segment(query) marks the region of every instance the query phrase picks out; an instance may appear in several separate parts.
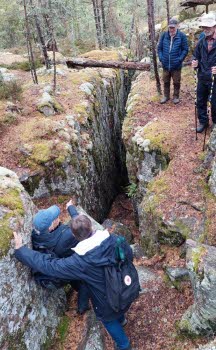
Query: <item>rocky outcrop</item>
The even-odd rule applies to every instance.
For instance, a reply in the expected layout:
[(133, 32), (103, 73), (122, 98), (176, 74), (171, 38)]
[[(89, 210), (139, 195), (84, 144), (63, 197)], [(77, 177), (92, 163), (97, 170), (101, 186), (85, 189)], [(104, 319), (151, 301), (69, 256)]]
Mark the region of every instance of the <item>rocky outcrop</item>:
[(169, 125), (169, 121), (161, 121), (159, 116), (150, 110), (158, 99), (158, 96), (149, 96), (149, 88), (152, 84), (149, 73), (141, 73), (133, 84), (128, 100), (127, 107), (127, 115), (123, 125), (123, 137), (126, 147), (126, 160), (128, 173), (131, 184), (129, 187), (129, 193), (138, 207), (137, 209), (142, 243), (145, 253), (151, 256), (160, 251), (160, 244), (167, 244), (173, 246), (180, 246), (185, 240), (190, 231), (190, 229), (185, 222), (185, 218), (178, 218), (175, 214), (166, 219), (159, 207), (166, 196), (169, 191), (169, 182), (163, 174), (166, 174), (172, 155), (173, 150), (176, 146), (176, 140), (173, 135), (172, 130), (172, 124)]
[[(127, 178), (125, 164), (125, 153), (121, 138), (121, 126), (124, 114), (126, 93), (124, 72), (115, 70), (87, 69), (79, 71), (70, 70), (66, 67), (62, 67), (65, 77), (58, 78), (58, 92), (53, 98), (51, 90), (42, 88), (42, 99), (37, 107), (46, 117), (41, 116), (35, 119), (33, 124), (30, 120), (28, 127), (28, 134), (22, 136), (22, 145), (19, 149), (20, 157), (19, 167), (21, 175), (20, 180), (29, 193), (35, 198), (44, 197), (54, 193), (76, 195), (84, 208), (96, 218), (100, 220), (105, 217), (111, 203), (117, 193), (119, 187)], [(117, 53), (112, 53), (113, 57), (118, 57)], [(51, 79), (48, 75), (43, 79)], [(67, 95), (67, 103), (64, 99)]]
[(16, 230), (20, 232), (23, 238), (25, 244), (30, 245), (30, 235), (32, 224), (32, 219), (35, 209), (30, 197), (26, 192), (20, 183), (16, 174), (9, 170), (4, 168), (0, 168), (0, 273), (0, 302), (1, 306), (0, 313), (0, 348), (5, 350), (8, 349), (16, 349), (41, 350), (41, 345), (50, 340), (54, 335), (61, 316), (65, 308), (66, 299), (64, 290), (59, 290), (55, 292), (46, 291), (36, 285), (31, 277), (29, 269), (20, 264), (13, 256), (12, 237), (12, 232)]
[(130, 244), (133, 243), (133, 235), (130, 229), (125, 225), (119, 222), (115, 222), (115, 221), (110, 219), (106, 219), (102, 224), (104, 228), (109, 229), (107, 230), (111, 233), (114, 233), (122, 236), (125, 237), (126, 241)]
[[(40, 350), (49, 345), (56, 332), (57, 328), (61, 326), (62, 318), (64, 312), (66, 308), (66, 295), (64, 289), (60, 289), (56, 291), (51, 291), (43, 289), (35, 284), (29, 269), (17, 261), (14, 257), (13, 240), (12, 242), (13, 231), (18, 231), (22, 234), (23, 241), (27, 246), (31, 246), (31, 239), (32, 219), (36, 209), (30, 197), (20, 183), (17, 175), (13, 172), (5, 168), (0, 167), (0, 276), (0, 302), (1, 306), (0, 313), (0, 348), (4, 350), (33, 350)], [(92, 349), (93, 344), (97, 350), (102, 343), (99, 324), (96, 323), (94, 314), (90, 313), (86, 333), (79, 349)], [(78, 206), (77, 208), (79, 212), (88, 216), (92, 222), (94, 230), (103, 228), (100, 224), (93, 219), (84, 211), (82, 207)]]
[(211, 246), (204, 245), (188, 239), (187, 244), (187, 264), (194, 293), (194, 303), (187, 311), (184, 315), (179, 325), (181, 330), (191, 334), (202, 335), (214, 335), (216, 328), (216, 248)]
[(211, 171), (209, 180), (209, 184), (211, 192), (216, 196), (216, 161), (215, 157), (216, 153), (216, 129), (215, 127), (213, 131), (212, 131), (208, 145), (208, 150), (207, 155), (205, 159), (206, 163), (208, 162), (211, 163)]

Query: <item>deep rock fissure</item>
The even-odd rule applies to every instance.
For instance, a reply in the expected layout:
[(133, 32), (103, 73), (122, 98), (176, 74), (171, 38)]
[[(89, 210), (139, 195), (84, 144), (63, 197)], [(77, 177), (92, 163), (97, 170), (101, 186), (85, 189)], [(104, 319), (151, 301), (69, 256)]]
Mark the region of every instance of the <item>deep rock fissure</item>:
[[(67, 116), (74, 118), (68, 122), (73, 123), (75, 131), (79, 136), (79, 140), (72, 147), (72, 151), (71, 155), (58, 164), (56, 160), (50, 159), (45, 163), (40, 165), (38, 170), (35, 170), (30, 173), (23, 173), (20, 177), (21, 182), (29, 194), (35, 199), (57, 195), (76, 195), (79, 204), (92, 216), (98, 221), (101, 222), (106, 218), (110, 209), (111, 205), (115, 198), (129, 182), (126, 165), (126, 152), (121, 135), (123, 121), (126, 113), (125, 109), (131, 83), (131, 76), (122, 71), (118, 71), (111, 75), (105, 78), (100, 73), (99, 80), (92, 87), (92, 95), (85, 101), (86, 107), (86, 118), (85, 123), (77, 123), (77, 115)], [(82, 138), (83, 134), (85, 138), (83, 143)], [(80, 112), (78, 116), (80, 119)]]

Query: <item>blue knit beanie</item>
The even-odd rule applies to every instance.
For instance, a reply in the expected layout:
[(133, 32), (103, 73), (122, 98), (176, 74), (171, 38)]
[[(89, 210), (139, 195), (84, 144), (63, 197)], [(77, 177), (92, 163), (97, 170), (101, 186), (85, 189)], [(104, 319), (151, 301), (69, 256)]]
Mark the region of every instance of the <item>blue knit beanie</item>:
[(60, 208), (56, 205), (54, 205), (46, 209), (39, 210), (38, 212), (35, 216), (33, 220), (33, 225), (36, 230), (40, 232), (48, 230), (48, 229), (52, 224), (52, 222), (56, 219), (57, 219), (60, 214)]

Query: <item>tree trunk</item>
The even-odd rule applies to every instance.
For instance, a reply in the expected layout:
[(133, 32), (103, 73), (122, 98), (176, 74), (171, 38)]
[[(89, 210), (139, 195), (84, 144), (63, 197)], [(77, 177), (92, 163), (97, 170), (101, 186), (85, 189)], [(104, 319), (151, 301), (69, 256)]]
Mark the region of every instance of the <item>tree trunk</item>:
[(53, 84), (53, 90), (55, 93), (56, 87), (56, 66), (55, 53), (57, 48), (55, 39), (54, 34), (54, 30), (52, 18), (53, 18), (52, 4), (51, 0), (49, 0), (49, 6), (50, 16), (47, 17), (49, 30), (51, 34), (51, 39), (53, 55), (53, 65), (54, 69)]
[(45, 41), (41, 28), (39, 19), (35, 8), (32, 0), (30, 0), (30, 4), (32, 8), (33, 14), (35, 20), (35, 24), (37, 29), (38, 37), (41, 44), (41, 46), (44, 58), (46, 67), (48, 70), (50, 67), (50, 63), (46, 48)]
[(129, 69), (146, 71), (150, 69), (150, 64), (138, 62), (110, 61), (105, 61), (80, 58), (69, 58), (67, 59), (66, 60), (67, 65), (69, 68), (84, 67), (97, 67), (110, 68)]
[(26, 37), (28, 56), (30, 68), (31, 73), (33, 81), (36, 84), (38, 84), (38, 81), (36, 72), (35, 63), (32, 46), (31, 41), (29, 25), (28, 17), (27, 12), (26, 4), (26, 0), (23, 0), (24, 11), (25, 19), (26, 33)]
[(99, 20), (98, 15), (97, 0), (92, 0), (94, 15), (96, 30), (97, 39), (98, 43), (99, 49), (102, 49), (101, 31), (101, 28)]
[(155, 43), (155, 30), (154, 11), (154, 0), (147, 0), (148, 16), (149, 38), (150, 37), (151, 50), (153, 63), (154, 71), (156, 82), (157, 90), (160, 95), (161, 93), (161, 86), (160, 81), (157, 64), (156, 46)]
[(169, 0), (166, 0), (166, 4), (167, 18), (167, 23), (169, 23), (170, 17), (170, 11)]
[[(71, 57), (73, 58), (66, 58), (66, 63), (69, 68), (73, 68), (84, 67), (82, 68), (89, 67), (98, 67), (107, 68), (136, 70), (145, 71), (149, 71), (150, 69), (150, 64), (148, 63), (137, 62), (127, 61), (106, 61), (89, 59), (81, 58), (75, 58)], [(191, 61), (187, 62), (184, 62), (183, 66), (191, 65)]]
[(132, 35), (133, 37), (134, 30), (135, 18), (135, 14), (133, 14), (132, 19), (131, 25), (130, 32), (129, 36), (128, 49), (131, 49)]
[(73, 11), (72, 15), (73, 21), (73, 25), (72, 25), (74, 32), (74, 40), (78, 40), (78, 42), (81, 38), (80, 28), (79, 23), (77, 11), (77, 4), (76, 0), (72, 0), (73, 6)]
[(103, 31), (104, 43), (107, 48), (108, 45), (108, 35), (106, 23), (105, 13), (104, 4), (104, 0), (101, 0), (101, 15), (103, 27)]

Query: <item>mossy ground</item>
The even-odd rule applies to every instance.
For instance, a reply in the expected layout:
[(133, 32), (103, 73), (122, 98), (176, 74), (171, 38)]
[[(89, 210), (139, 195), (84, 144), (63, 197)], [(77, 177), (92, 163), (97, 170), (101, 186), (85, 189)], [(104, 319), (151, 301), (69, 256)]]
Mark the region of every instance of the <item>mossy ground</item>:
[(0, 220), (0, 256), (4, 256), (7, 252), (10, 247), (11, 240), (13, 236), (12, 221), (13, 223), (15, 219), (16, 221), (20, 216), (24, 216), (24, 210), (22, 201), (20, 195), (20, 191), (17, 189), (9, 188), (11, 189), (1, 189), (0, 192), (0, 206), (5, 207), (7, 211)]

